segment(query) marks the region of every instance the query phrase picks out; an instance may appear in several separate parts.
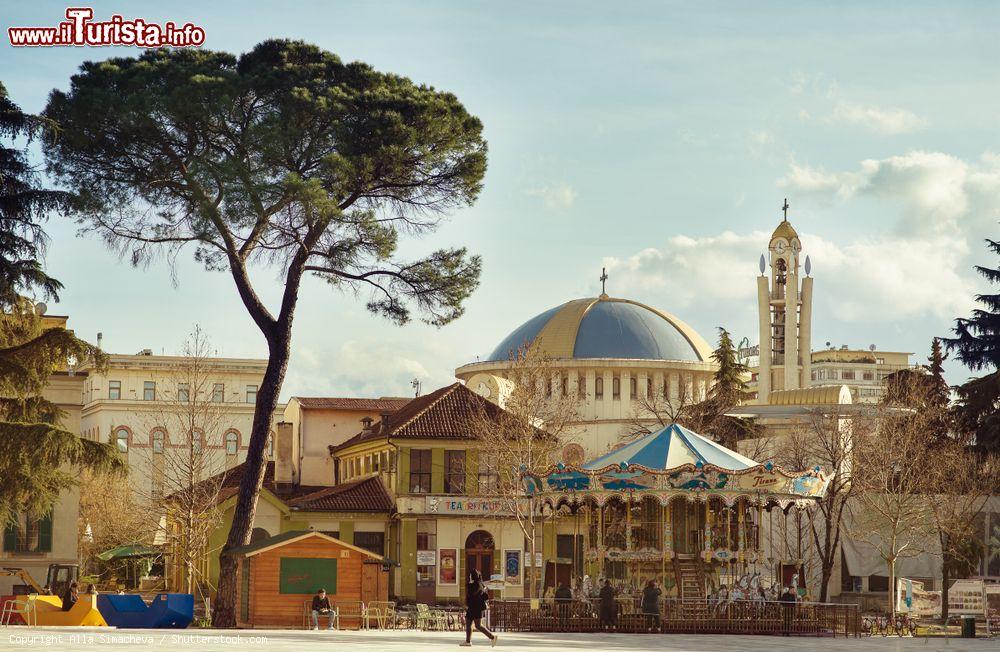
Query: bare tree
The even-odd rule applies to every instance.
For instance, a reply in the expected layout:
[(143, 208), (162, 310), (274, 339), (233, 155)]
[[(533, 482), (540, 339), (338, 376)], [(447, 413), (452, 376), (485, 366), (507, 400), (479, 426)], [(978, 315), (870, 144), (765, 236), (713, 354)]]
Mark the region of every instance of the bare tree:
[(941, 549), (942, 561), (942, 618), (948, 618), (948, 592), (953, 578), (966, 577), (973, 572), (984, 551), (981, 537), (982, 523), (979, 518), (1000, 478), (996, 456), (981, 457), (965, 442), (957, 440), (940, 442), (935, 448), (933, 464), (928, 465), (929, 483), (933, 485), (928, 495), (928, 502)]
[(935, 463), (934, 439), (928, 434), (939, 416), (929, 406), (916, 411), (902, 407), (911, 401), (902, 401), (895, 404), (881, 404), (876, 408), (874, 426), (866, 433), (853, 432), (854, 462), (852, 482), (856, 483), (853, 500), (848, 507), (851, 517), (850, 533), (854, 539), (868, 544), (886, 564), (889, 577), (889, 611), (894, 613), (896, 565), (899, 560), (918, 556), (933, 550), (934, 526), (927, 495), (934, 487), (929, 467)]
[[(480, 488), (497, 496), (505, 513), (512, 514), (527, 542), (530, 559), (535, 560), (537, 549), (537, 535), (541, 533), (542, 510), (536, 495), (538, 487), (532, 483), (533, 478), (543, 475), (553, 464), (562, 460), (567, 446), (575, 442), (578, 398), (567, 391), (560, 375), (548, 358), (523, 347), (511, 360), (505, 374), (506, 386), (501, 409), (493, 409), (491, 404), (485, 403), (470, 420), (471, 431), (479, 441), (480, 462), (497, 471), (495, 486)], [(540, 596), (541, 588), (534, 571), (526, 577), (528, 595)]]
[(103, 565), (97, 557), (100, 553), (116, 546), (138, 543), (150, 544), (155, 537), (156, 525), (148, 505), (132, 489), (127, 481), (123, 482), (123, 474), (84, 470), (80, 477), (80, 499), (78, 525), (78, 554), (83, 574), (100, 576)]
[[(171, 563), (180, 569), (180, 588), (188, 594), (211, 588), (201, 569), (211, 535), (222, 523), (222, 514), (218, 504), (226, 458), (235, 458), (240, 443), (227, 441), (228, 423), (223, 397), (215, 395), (214, 386), (218, 379), (216, 370), (210, 363), (212, 347), (205, 333), (197, 325), (183, 345), (180, 360), (165, 381), (158, 384), (155, 406), (146, 416), (152, 440), (150, 447), (144, 449), (151, 482), (141, 490), (153, 510), (150, 515), (158, 521), (165, 518), (165, 527), (161, 529)], [(236, 443), (235, 450), (226, 448), (232, 443)]]
[(849, 415), (836, 406), (832, 409), (812, 410), (804, 422), (774, 443), (774, 456), (776, 461), (786, 468), (806, 469), (817, 465), (830, 480), (825, 494), (816, 502), (815, 509), (804, 534), (811, 540), (820, 574), (819, 601), (827, 602), (831, 576), (840, 551), (845, 510), (857, 485), (853, 482), (855, 434), (860, 438), (872, 428), (874, 415), (869, 411), (852, 410)]

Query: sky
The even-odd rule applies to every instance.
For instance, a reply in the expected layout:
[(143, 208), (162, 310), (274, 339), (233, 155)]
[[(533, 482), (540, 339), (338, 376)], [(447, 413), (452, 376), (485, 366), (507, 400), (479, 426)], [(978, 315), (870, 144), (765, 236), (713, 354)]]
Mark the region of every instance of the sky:
[[(483, 122), (490, 153), (483, 191), (474, 206), (453, 211), (435, 234), (403, 244), (409, 253), (463, 245), (484, 258), (481, 285), (467, 303), (465, 316), (440, 329), (416, 322), (399, 328), (364, 310), (366, 295), (339, 294), (317, 279), (305, 283), (297, 311), (290, 367), (282, 395), (407, 396), (416, 377), (427, 391), (454, 381), (453, 369), (489, 352), (508, 332), (539, 312), (574, 298), (599, 294), (601, 267), (608, 268), (608, 294), (640, 301), (678, 315), (713, 343), (717, 326), (756, 342), (755, 275), (785, 196), (815, 277), (813, 343), (916, 352), (915, 361), (925, 360), (933, 336), (947, 336), (956, 317), (966, 316), (985, 287), (972, 265), (998, 266), (983, 240), (1000, 236), (1000, 66), (1000, 6), (992, 3), (606, 2), (349, 2), (92, 2), (97, 20), (117, 13), (158, 22), (192, 22), (206, 29), (206, 48), (241, 53), (268, 38), (303, 39), (335, 53), (452, 92)], [(204, 271), (189, 252), (135, 269), (69, 220), (55, 219), (46, 225), (51, 241), (45, 267), (67, 287), (49, 313), (67, 314), (77, 334), (93, 341), (101, 331), (107, 351), (176, 353), (196, 323), (206, 330), (220, 356), (265, 357), (266, 347), (225, 274)], [(64, 89), (81, 62), (139, 53), (129, 48), (11, 48), (4, 33), (0, 47), (0, 81), (26, 111), (40, 112), (52, 88)], [(10, 3), (0, 15), (3, 26), (54, 25), (64, 18), (65, 3)], [(258, 271), (266, 299), (277, 303), (278, 278), (273, 270)], [(960, 384), (970, 373), (951, 360), (947, 378)]]

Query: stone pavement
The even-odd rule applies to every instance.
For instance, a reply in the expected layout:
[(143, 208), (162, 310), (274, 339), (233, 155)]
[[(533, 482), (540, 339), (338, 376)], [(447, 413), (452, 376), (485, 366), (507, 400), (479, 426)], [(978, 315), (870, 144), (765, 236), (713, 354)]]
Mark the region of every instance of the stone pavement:
[[(310, 650), (329, 652), (450, 652), (458, 650), (463, 632), (370, 631), (209, 630), (203, 629), (173, 630), (135, 630), (92, 628), (38, 628), (10, 627), (0, 629), (0, 650), (29, 648), (80, 652), (103, 650), (141, 652), (145, 650), (193, 650), (208, 652), (303, 652)], [(637, 652), (647, 650), (662, 652), (780, 652), (798, 651), (835, 652), (982, 652), (1000, 650), (1000, 640), (866, 638), (856, 639), (792, 638), (761, 636), (603, 634), (553, 634), (501, 633), (497, 648), (525, 652), (561, 652), (565, 650), (584, 650), (618, 652)], [(480, 634), (474, 633), (473, 648), (489, 650), (489, 642)]]

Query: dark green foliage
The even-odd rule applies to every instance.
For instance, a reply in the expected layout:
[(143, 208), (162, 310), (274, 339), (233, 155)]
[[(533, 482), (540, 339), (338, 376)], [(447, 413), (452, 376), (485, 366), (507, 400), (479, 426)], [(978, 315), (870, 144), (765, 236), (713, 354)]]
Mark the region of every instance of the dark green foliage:
[[(988, 371), (985, 375), (971, 379), (957, 388), (958, 400), (956, 411), (956, 420), (960, 429), (975, 436), (977, 445), (981, 448), (990, 451), (1000, 451), (1000, 376), (997, 371), (1000, 366), (1000, 294), (978, 294), (975, 300), (983, 307), (973, 310), (970, 317), (956, 319), (953, 338), (942, 338), (947, 350), (956, 352), (956, 358), (973, 371)], [(993, 285), (1000, 284), (1000, 269), (976, 265), (976, 270)], [(987, 239), (988, 248), (995, 254), (1000, 254), (1000, 242)]]
[(736, 450), (738, 440), (757, 435), (757, 429), (754, 423), (749, 419), (727, 416), (725, 413), (750, 398), (752, 394), (748, 387), (749, 368), (739, 358), (737, 349), (733, 342), (730, 334), (726, 329), (719, 327), (719, 342), (711, 358), (719, 366), (714, 375), (713, 384), (709, 391), (705, 401), (692, 406), (690, 411), (694, 418), (693, 423), (700, 424), (701, 430), (729, 448)]
[[(45, 273), (39, 260), (46, 237), (40, 225), (49, 212), (66, 208), (66, 194), (41, 188), (25, 154), (14, 145), (0, 147), (0, 523), (10, 522), (20, 510), (38, 515), (48, 513), (61, 491), (76, 484), (79, 467), (119, 469), (121, 464), (111, 447), (84, 440), (60, 427), (61, 410), (41, 396), (52, 373), (65, 369), (69, 360), (101, 359), (100, 353), (62, 327), (47, 327), (26, 295), (34, 293), (53, 298), (62, 285)], [(43, 122), (20, 111), (0, 84), (0, 137), (13, 141), (18, 138), (30, 139)]]

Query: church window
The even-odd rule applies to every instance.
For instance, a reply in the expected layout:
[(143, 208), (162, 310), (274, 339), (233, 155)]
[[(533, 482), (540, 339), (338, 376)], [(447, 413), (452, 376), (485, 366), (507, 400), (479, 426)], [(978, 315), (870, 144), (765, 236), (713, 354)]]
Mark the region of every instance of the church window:
[(855, 371), (851, 370), (844, 370), (842, 373), (841, 378), (845, 380), (855, 380)]
[(569, 396), (569, 376), (562, 376), (562, 396), (564, 397)]
[(864, 372), (863, 371), (862, 378), (864, 380), (869, 380), (867, 381), (873, 380), (873, 373), (868, 371)]
[(621, 391), (620, 383), (620, 379), (617, 375), (613, 379), (613, 388), (612, 386), (613, 399), (616, 400), (620, 399)]
[(582, 400), (586, 398), (586, 383), (584, 378), (581, 378), (578, 374), (577, 378), (578, 390), (578, 398)]
[(634, 378), (630, 378), (630, 399), (635, 400), (637, 397), (637, 379), (633, 377)]
[(651, 378), (647, 378), (646, 387), (646, 396), (651, 399), (653, 395), (653, 383)]
[(595, 399), (603, 399), (604, 391), (604, 385), (602, 377), (597, 377), (595, 381)]

